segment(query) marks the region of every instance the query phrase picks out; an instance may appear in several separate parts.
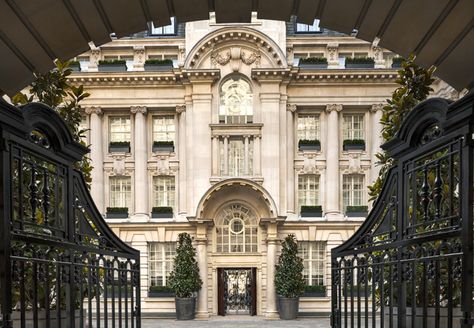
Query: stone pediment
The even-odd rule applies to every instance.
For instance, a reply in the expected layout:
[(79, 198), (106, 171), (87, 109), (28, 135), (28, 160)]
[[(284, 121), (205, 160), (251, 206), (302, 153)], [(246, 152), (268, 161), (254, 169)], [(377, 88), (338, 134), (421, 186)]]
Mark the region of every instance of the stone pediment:
[(284, 54), (275, 42), (270, 39), (260, 32), (249, 28), (244, 28), (225, 28), (217, 30), (203, 38), (190, 52), (185, 63), (184, 67), (188, 69), (218, 69), (224, 66), (230, 65), (231, 71), (235, 72), (239, 71), (242, 65), (248, 66), (251, 68), (284, 68), (288, 66)]

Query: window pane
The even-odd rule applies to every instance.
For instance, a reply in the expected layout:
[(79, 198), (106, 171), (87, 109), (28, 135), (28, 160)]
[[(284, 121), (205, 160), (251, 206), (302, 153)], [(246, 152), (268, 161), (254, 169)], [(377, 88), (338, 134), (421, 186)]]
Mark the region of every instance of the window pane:
[(300, 209), (304, 205), (312, 206), (320, 204), (319, 199), (319, 175), (307, 174), (309, 175), (298, 175), (298, 205)]
[(157, 116), (153, 117), (153, 141), (175, 141), (175, 124), (173, 115), (168, 115), (166, 116)]
[(148, 264), (149, 286), (166, 286), (169, 275), (172, 270), (173, 266), (174, 257), (176, 253), (176, 243), (172, 242), (156, 242), (154, 243), (149, 243), (148, 248)]
[(153, 186), (154, 190), (153, 199), (153, 206), (158, 207), (163, 206), (172, 207), (174, 210), (175, 202), (175, 176), (154, 176), (153, 179)]
[(125, 207), (130, 208), (131, 202), (131, 177), (110, 177), (109, 183), (110, 189), (110, 196), (109, 207)]
[(296, 26), (296, 31), (299, 32), (320, 32), (319, 21), (318, 19), (315, 19), (312, 25), (305, 24), (301, 24), (297, 23)]
[(109, 117), (109, 142), (130, 142), (131, 138), (130, 137), (131, 133), (130, 118), (128, 117)]
[(297, 122), (297, 137), (298, 141), (306, 139), (307, 140), (312, 140), (319, 139), (319, 132), (320, 128), (319, 123), (319, 115), (298, 115)]
[(253, 212), (246, 207), (240, 204), (233, 204), (222, 210), (217, 219), (216, 231), (217, 233), (217, 252), (233, 253), (257, 252), (257, 229), (256, 218)]
[(303, 272), (307, 285), (324, 285), (325, 269), (325, 255), (326, 243), (317, 241), (313, 242), (305, 241), (298, 241), (298, 254), (303, 260), (304, 266), (304, 270)]
[(358, 139), (364, 139), (364, 114), (356, 114), (354, 115), (344, 115), (343, 124), (343, 136), (344, 140), (351, 139), (351, 140)]
[(347, 206), (358, 206), (365, 205), (364, 202), (365, 189), (364, 184), (364, 175), (343, 175), (343, 201), (344, 211), (346, 211)]
[(154, 27), (154, 25), (155, 24), (151, 23), (151, 31), (150, 31), (152, 35), (171, 35), (176, 33), (175, 30), (175, 18), (171, 18), (171, 24), (169, 25), (164, 26), (160, 27)]

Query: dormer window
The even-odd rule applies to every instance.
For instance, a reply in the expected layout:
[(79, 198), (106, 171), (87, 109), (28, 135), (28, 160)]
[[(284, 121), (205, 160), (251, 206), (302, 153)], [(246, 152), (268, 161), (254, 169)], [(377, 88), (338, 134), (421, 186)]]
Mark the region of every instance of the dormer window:
[(235, 124), (253, 123), (253, 95), (251, 86), (245, 77), (238, 75), (231, 75), (222, 82), (220, 90), (219, 121), (220, 123)]

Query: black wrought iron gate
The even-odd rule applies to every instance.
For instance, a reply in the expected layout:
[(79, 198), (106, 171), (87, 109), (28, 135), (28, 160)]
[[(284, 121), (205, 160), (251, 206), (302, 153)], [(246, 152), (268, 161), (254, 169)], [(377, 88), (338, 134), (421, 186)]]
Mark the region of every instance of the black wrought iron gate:
[(474, 93), (450, 105), (443, 99), (431, 99), (419, 105), (408, 115), (396, 137), (382, 146), (390, 153), (396, 163), (389, 173), (380, 196), (361, 228), (346, 243), (332, 250), (332, 327), (441, 328), (472, 327), (474, 322), (473, 303), (473, 171)]
[(93, 202), (81, 173), (74, 170), (73, 164), (86, 154), (87, 149), (74, 141), (64, 122), (53, 110), (42, 104), (31, 104), (19, 109), (0, 101), (0, 163), (1, 167), (0, 190), (0, 327), (69, 327), (140, 328), (139, 252), (126, 245), (109, 229)]

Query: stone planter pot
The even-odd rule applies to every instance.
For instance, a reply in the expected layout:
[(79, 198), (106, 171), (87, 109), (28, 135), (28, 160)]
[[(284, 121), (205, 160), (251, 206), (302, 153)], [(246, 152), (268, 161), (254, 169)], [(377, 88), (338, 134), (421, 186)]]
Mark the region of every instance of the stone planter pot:
[(195, 317), (196, 298), (195, 297), (187, 298), (182, 298), (176, 297), (175, 299), (176, 313), (177, 320), (193, 320)]
[[(415, 308), (415, 326), (412, 325), (412, 318), (413, 316), (411, 307), (406, 307), (406, 328), (414, 328), (423, 327), (423, 308)], [(453, 308), (452, 328), (461, 328), (461, 320), (463, 316), (460, 307), (455, 307), (457, 308)], [(436, 327), (436, 309), (429, 307), (427, 310), (427, 327)], [(440, 312), (439, 327), (448, 327), (448, 308), (439, 308)], [(398, 327), (398, 308), (394, 306), (393, 311), (392, 319), (393, 327)], [(385, 308), (384, 317), (384, 326), (389, 328), (390, 321), (390, 317), (389, 308)]]
[[(56, 310), (52, 309), (49, 314), (50, 318), (49, 323), (49, 328), (65, 327), (69, 327), (69, 317), (66, 310), (61, 310), (59, 323), (57, 319), (57, 314)], [(47, 328), (46, 314), (46, 310), (39, 309), (37, 322), (38, 324), (37, 328)], [(34, 328), (33, 312), (32, 310), (26, 310), (25, 313), (25, 328)], [(12, 314), (13, 328), (21, 328), (21, 311), (13, 311)], [(80, 311), (75, 309), (74, 317), (75, 327), (80, 327)], [(87, 314), (86, 316), (86, 310), (83, 311), (84, 316), (83, 321), (86, 327)]]
[(322, 211), (320, 212), (301, 212), (301, 217), (322, 217), (323, 215)]
[(120, 218), (128, 218), (129, 214), (127, 213), (106, 213), (106, 218), (112, 219), (117, 218), (117, 219)]
[(169, 71), (173, 69), (173, 65), (171, 64), (160, 65), (158, 64), (144, 64), (144, 67), (145, 71)]
[(157, 213), (151, 212), (151, 217), (154, 218), (173, 218), (173, 213)]
[(374, 63), (346, 63), (345, 66), (345, 68), (350, 69), (369, 69), (374, 68)]
[(343, 150), (347, 151), (356, 150), (365, 150), (365, 144), (352, 144), (348, 145), (345, 145), (343, 146)]
[(127, 67), (125, 64), (111, 65), (100, 65), (99, 63), (98, 67), (98, 71), (101, 72), (123, 72), (127, 71)]
[(298, 311), (299, 307), (299, 298), (291, 298), (279, 297), (278, 304), (279, 302), (279, 313), (280, 319), (285, 320), (293, 320), (297, 318)]
[(300, 145), (299, 148), (300, 151), (320, 151), (321, 149), (321, 145), (316, 145), (317, 144), (313, 145)]
[(369, 214), (368, 213), (367, 211), (349, 211), (351, 212), (346, 212), (346, 216), (349, 217), (365, 217)]
[(328, 65), (327, 63), (325, 64), (314, 64), (306, 63), (303, 63), (299, 64), (299, 67), (305, 69), (327, 69)]

